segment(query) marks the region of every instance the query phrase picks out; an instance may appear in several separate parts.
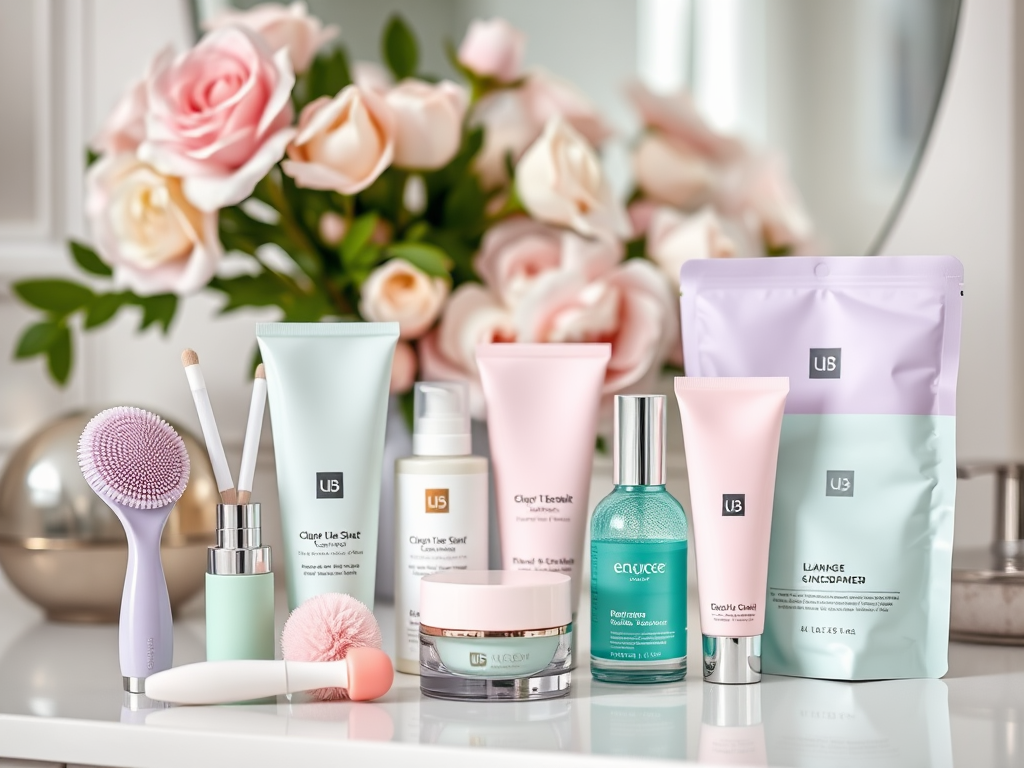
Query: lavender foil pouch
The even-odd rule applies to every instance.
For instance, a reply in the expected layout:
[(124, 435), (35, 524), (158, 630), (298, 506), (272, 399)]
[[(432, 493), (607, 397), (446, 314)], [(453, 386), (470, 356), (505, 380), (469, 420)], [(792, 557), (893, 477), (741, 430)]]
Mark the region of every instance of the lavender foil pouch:
[(685, 373), (696, 376), (789, 376), (790, 386), (780, 445), (771, 538), (762, 667), (766, 673), (849, 680), (940, 677), (947, 671), (948, 634), (955, 483), (955, 406), (961, 319), (963, 268), (953, 257), (842, 257), (834, 258), (776, 258), (690, 261), (680, 271)]

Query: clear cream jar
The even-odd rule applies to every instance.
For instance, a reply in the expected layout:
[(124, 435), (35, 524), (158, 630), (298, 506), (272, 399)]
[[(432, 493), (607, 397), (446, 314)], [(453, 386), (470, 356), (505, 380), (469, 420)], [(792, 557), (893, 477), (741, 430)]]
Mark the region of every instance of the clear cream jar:
[(535, 571), (489, 571), (447, 570), (427, 576), (421, 580), (420, 611), (420, 669), (422, 693), (431, 697), (459, 700), (524, 700), (554, 698), (569, 693), (572, 660), (571, 583), (568, 575)]

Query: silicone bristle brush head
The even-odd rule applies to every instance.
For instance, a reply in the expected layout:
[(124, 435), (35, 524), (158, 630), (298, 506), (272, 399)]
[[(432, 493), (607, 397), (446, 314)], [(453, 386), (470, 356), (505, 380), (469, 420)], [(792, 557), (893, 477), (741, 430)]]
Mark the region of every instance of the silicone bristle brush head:
[[(326, 593), (308, 599), (294, 610), (287, 619), (283, 628), (281, 640), (283, 658), (288, 661), (338, 661), (346, 658), (353, 649), (364, 648), (381, 649), (382, 637), (378, 623), (370, 610), (360, 601), (349, 595), (337, 593)], [(349, 697), (345, 689), (333, 687), (311, 690), (310, 695), (322, 700), (344, 699)]]
[(96, 493), (124, 506), (137, 509), (160, 509), (176, 502), (184, 492), (189, 478), (190, 464), (184, 442), (171, 426), (158, 416), (142, 409), (131, 407), (115, 407), (99, 413), (86, 426), (80, 438), (78, 453), (80, 467), (87, 482)]

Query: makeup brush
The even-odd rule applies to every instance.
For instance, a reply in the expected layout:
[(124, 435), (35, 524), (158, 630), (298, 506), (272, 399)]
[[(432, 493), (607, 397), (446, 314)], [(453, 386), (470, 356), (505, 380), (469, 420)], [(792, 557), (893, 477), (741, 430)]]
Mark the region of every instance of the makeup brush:
[(391, 688), (394, 674), (390, 658), (381, 649), (381, 633), (374, 616), (365, 605), (349, 595), (326, 593), (309, 599), (293, 611), (286, 622), (282, 635), (283, 660), (239, 660), (204, 662), (182, 666), (153, 676), (147, 682), (147, 697), (178, 704), (221, 704), (305, 691), (322, 700), (347, 698), (358, 702), (381, 697)]
[(264, 366), (261, 362), (256, 368), (247, 426), (245, 434), (238, 484), (238, 504), (246, 504), (250, 501), (267, 394), (267, 384)]
[(220, 495), (223, 503), (233, 505), (236, 501), (236, 493), (227, 460), (214, 415), (197, 353), (191, 349), (187, 349), (182, 352), (181, 358), (194, 400)]
[(138, 408), (116, 407), (101, 412), (88, 423), (80, 438), (78, 452), (79, 464), (87, 483), (114, 512), (124, 527), (128, 541), (128, 563), (119, 619), (119, 658), (125, 689), (131, 693), (145, 693), (145, 678), (172, 666), (172, 630), (170, 604), (160, 555), (160, 538), (172, 508), (184, 491), (189, 477), (190, 463), (184, 443), (174, 430), (158, 416)]

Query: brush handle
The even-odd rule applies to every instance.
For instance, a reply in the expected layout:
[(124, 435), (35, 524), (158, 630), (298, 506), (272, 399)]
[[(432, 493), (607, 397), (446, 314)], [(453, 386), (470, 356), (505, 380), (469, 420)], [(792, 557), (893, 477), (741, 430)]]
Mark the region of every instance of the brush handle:
[(144, 680), (153, 674), (171, 668), (173, 652), (173, 635), (170, 602), (161, 559), (160, 540), (163, 529), (174, 504), (162, 509), (140, 510), (122, 508), (118, 510), (128, 538), (128, 564), (122, 597), (119, 627), (120, 666), (123, 677)]
[(323, 687), (348, 687), (347, 661), (325, 662), (296, 662), (261, 660), (226, 660), (195, 663), (164, 671), (147, 680), (147, 697), (177, 704), (219, 704), (258, 699)]
[(239, 494), (246, 494), (245, 500), (248, 501), (252, 490), (267, 395), (267, 382), (265, 378), (255, 378), (253, 388), (239, 474), (238, 488)]

